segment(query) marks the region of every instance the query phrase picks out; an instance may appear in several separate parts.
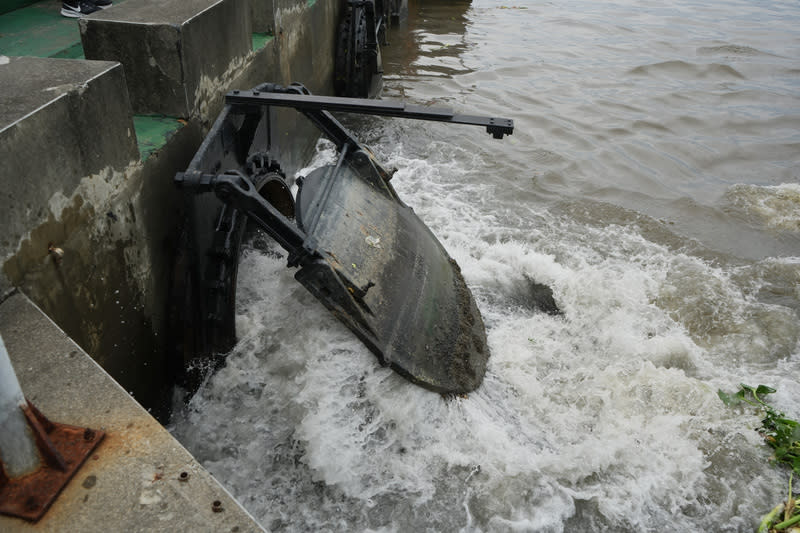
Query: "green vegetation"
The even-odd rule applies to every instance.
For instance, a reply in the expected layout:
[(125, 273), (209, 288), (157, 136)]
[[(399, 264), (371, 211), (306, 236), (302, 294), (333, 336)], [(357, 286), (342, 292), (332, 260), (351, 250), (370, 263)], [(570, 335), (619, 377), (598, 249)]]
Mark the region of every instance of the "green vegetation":
[(761, 384), (756, 388), (742, 384), (740, 390), (734, 394), (728, 394), (720, 390), (718, 394), (722, 401), (729, 406), (734, 406), (744, 402), (762, 410), (764, 417), (761, 425), (757, 430), (764, 438), (768, 445), (772, 447), (774, 451), (771, 460), (780, 463), (784, 463), (791, 467), (794, 472), (800, 476), (800, 422), (787, 418), (784, 414), (775, 410), (761, 398), (777, 391), (772, 388)]
[(757, 533), (792, 531), (800, 522), (800, 499), (795, 499), (792, 492), (792, 481), (794, 473), (800, 475), (800, 422), (786, 417), (784, 413), (775, 410), (763, 400), (764, 396), (776, 392), (773, 388), (763, 385), (756, 387), (740, 384), (740, 390), (733, 394), (717, 391), (720, 398), (727, 406), (734, 406), (746, 403), (760, 410), (764, 417), (757, 431), (762, 435), (765, 441), (773, 450), (770, 461), (791, 467), (787, 500), (777, 506), (761, 520)]

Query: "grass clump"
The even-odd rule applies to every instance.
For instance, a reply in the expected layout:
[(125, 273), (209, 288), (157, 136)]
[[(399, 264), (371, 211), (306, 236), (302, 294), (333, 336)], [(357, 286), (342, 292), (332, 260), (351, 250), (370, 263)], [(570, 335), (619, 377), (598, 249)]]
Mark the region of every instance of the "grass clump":
[(719, 390), (718, 395), (727, 406), (736, 406), (744, 403), (759, 409), (764, 417), (760, 427), (756, 429), (773, 451), (770, 461), (787, 466), (791, 469), (787, 501), (778, 505), (762, 518), (757, 533), (775, 532), (786, 533), (796, 530), (800, 532), (800, 499), (795, 499), (792, 490), (792, 481), (794, 474), (800, 475), (800, 422), (787, 418), (785, 414), (776, 410), (764, 401), (763, 397), (776, 391), (775, 389), (762, 384), (757, 387), (742, 384), (736, 393), (730, 394)]

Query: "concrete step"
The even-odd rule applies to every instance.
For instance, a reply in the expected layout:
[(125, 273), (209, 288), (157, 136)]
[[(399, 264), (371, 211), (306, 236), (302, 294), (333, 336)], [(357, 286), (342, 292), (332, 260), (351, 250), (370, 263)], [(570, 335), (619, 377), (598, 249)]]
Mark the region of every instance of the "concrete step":
[(4, 182), (9, 187), (0, 197), (0, 225), (3, 229), (3, 237), (0, 241), (0, 258), (17, 247), (21, 238), (49, 216), (51, 199), (59, 192), (68, 198), (82, 178), (108, 169), (121, 170), (140, 159), (123, 70), (117, 63), (63, 59), (0, 56), (0, 158)]
[(139, 0), (123, 3), (80, 20), (79, 24), (85, 57), (89, 59), (119, 61), (124, 67), (133, 110), (137, 114), (161, 114), (184, 117), (195, 116), (208, 98), (217, 97), (217, 87), (241, 68), (252, 47), (252, 24), (250, 3), (236, 0)]

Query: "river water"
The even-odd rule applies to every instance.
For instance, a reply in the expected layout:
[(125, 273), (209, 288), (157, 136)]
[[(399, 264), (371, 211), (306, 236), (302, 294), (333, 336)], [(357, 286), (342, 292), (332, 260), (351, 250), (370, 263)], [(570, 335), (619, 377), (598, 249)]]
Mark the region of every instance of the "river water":
[[(245, 254), (240, 271), (237, 326), (242, 338), (223, 369), (209, 379), (177, 417), (172, 431), (269, 530), (284, 531), (753, 531), (760, 517), (785, 497), (788, 473), (769, 464), (754, 411), (724, 407), (716, 390), (735, 391), (740, 383), (773, 385), (772, 404), (796, 420), (800, 413), (800, 2), (763, 0), (565, 2), (411, 0), (408, 20), (390, 33), (383, 57), (386, 76), (383, 96), (515, 119), (515, 133), (501, 142), (472, 127), (372, 118), (354, 126), (387, 165), (399, 168), (392, 183), (458, 261), (486, 322), (491, 355), (484, 385), (466, 398), (447, 400), (412, 385), (377, 363), (375, 358), (294, 280), (283, 259), (253, 251)], [(554, 317), (536, 310), (529, 297), (533, 281), (549, 285), (563, 314)], [(331, 147), (321, 142), (313, 166), (332, 159)]]

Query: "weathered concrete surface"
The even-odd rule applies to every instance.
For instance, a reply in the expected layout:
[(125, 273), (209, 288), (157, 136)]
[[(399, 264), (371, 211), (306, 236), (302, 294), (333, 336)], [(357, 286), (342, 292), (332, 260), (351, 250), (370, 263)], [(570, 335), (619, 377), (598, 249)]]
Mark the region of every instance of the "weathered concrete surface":
[(340, 7), (326, 2), (320, 7), (321, 2), (311, 5), (304, 0), (274, 0), (274, 19), (276, 39), (280, 48), (280, 79), (285, 83), (296, 81), (302, 82), (316, 94), (329, 94), (332, 87), (318, 86), (314, 82), (318, 80), (330, 80), (332, 76), (335, 53), (336, 33), (341, 12)]
[(20, 519), (0, 516), (0, 531), (9, 532), (124, 532), (187, 531), (249, 532), (263, 530), (227, 492), (172, 436), (22, 294), (15, 294), (0, 305), (0, 330), (26, 397), (53, 421), (106, 431), (105, 438), (67, 486), (44, 517), (34, 525)]
[(134, 112), (138, 114), (158, 113), (184, 117), (195, 115), (204, 96), (203, 85), (227, 77), (240, 68), (251, 50), (251, 13), (249, 3), (238, 0), (137, 0), (121, 4), (79, 20), (82, 42), (86, 58), (120, 61), (124, 66)]
[[(171, 175), (186, 166), (202, 136), (197, 126), (188, 125), (178, 132), (169, 144), (143, 164), (133, 164), (120, 171), (104, 172), (83, 177), (70, 196), (56, 195), (64, 209), (49, 213), (47, 220), (29, 232), (14, 255), (5, 261), (4, 272), (13, 285), (22, 288), (35, 302), (129, 391), (162, 417), (168, 410), (170, 377), (164, 355), (163, 319), (171, 258), (171, 241), (175, 236), (180, 199), (171, 182)], [(49, 242), (63, 250), (63, 255), (58, 261), (47, 252)]]
[[(104, 62), (0, 56), (0, 192), (0, 225), (3, 229), (0, 239), (0, 262), (20, 246), (20, 241), (28, 232), (54, 215), (58, 219), (66, 206), (64, 202), (78, 186), (82, 177), (93, 174), (120, 172), (137, 160), (139, 156), (123, 71), (119, 64)], [(0, 275), (0, 295), (9, 289), (8, 278)], [(47, 257), (47, 242), (38, 254)]]
[(252, 26), (253, 32), (274, 34), (274, 4), (273, 0), (250, 0), (251, 10)]
[[(0, 68), (0, 188), (0, 224), (4, 230), (0, 243), (0, 293), (5, 294), (13, 286), (21, 287), (88, 352), (126, 387), (160, 414), (166, 411), (169, 379), (160, 338), (169, 266), (169, 242), (176, 224), (178, 198), (169, 177), (186, 166), (202, 137), (198, 125), (184, 127), (161, 152), (141, 165), (122, 68), (119, 63), (37, 58), (9, 58)], [(51, 245), (64, 252), (59, 258), (47, 252)]]

